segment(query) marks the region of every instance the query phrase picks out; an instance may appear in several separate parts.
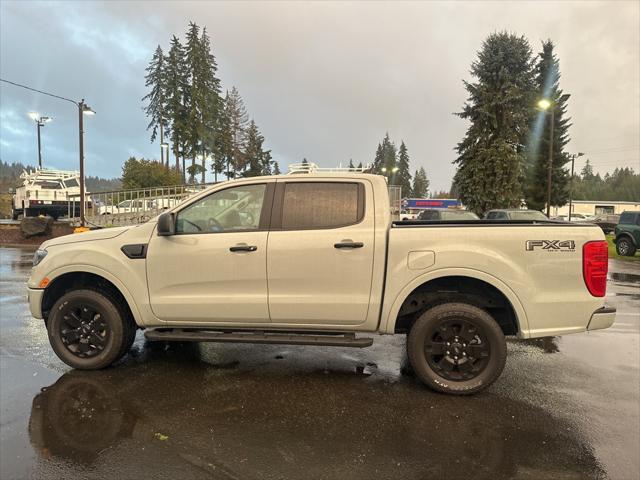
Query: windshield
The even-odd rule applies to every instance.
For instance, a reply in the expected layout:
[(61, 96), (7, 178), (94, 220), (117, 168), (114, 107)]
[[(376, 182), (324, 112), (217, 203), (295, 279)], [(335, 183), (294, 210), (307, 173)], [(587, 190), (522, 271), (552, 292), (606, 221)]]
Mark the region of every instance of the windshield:
[(518, 211), (510, 212), (509, 216), (511, 220), (548, 220), (546, 216), (542, 213), (538, 211), (528, 211), (524, 210), (522, 211)]

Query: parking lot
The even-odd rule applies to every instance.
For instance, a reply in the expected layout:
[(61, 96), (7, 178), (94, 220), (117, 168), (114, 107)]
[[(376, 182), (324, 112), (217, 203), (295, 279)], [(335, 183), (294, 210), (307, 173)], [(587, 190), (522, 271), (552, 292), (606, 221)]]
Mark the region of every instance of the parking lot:
[(640, 467), (640, 268), (634, 264), (611, 260), (607, 302), (619, 309), (615, 325), (607, 330), (562, 337), (510, 343), (506, 370), (495, 385), (474, 397), (455, 397), (434, 393), (417, 381), (406, 366), (404, 336), (376, 337), (371, 349), (251, 345), (146, 343), (140, 332), (132, 351), (118, 366), (97, 372), (73, 371), (58, 360), (50, 349), (43, 323), (30, 317), (24, 284), (29, 274), (33, 250), (2, 248), (0, 265), (1, 443), (0, 478), (140, 478), (291, 479), (353, 479), (504, 478), (527, 479), (638, 478)]

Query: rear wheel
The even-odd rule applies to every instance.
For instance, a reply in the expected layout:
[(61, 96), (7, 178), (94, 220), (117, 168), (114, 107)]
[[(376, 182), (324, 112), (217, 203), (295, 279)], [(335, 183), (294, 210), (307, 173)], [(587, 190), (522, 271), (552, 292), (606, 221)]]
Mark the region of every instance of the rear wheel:
[(485, 311), (472, 305), (461, 303), (446, 303), (434, 307), (424, 312), (414, 323), (409, 334), (407, 345), (409, 359), (416, 374), (426, 385), (435, 390), (446, 393), (462, 395), (475, 393), (487, 387), (499, 377), (505, 365), (507, 349), (504, 334), (495, 320)]
[(50, 343), (57, 356), (68, 365), (74, 368), (91, 370), (104, 368), (118, 360), (129, 350), (135, 337), (136, 327), (125, 308), (108, 293), (89, 289), (81, 289), (66, 293), (54, 304), (47, 322), (47, 327)]
[(634, 256), (636, 252), (636, 247), (628, 237), (622, 237), (617, 240), (616, 245), (616, 249), (617, 253), (621, 256)]

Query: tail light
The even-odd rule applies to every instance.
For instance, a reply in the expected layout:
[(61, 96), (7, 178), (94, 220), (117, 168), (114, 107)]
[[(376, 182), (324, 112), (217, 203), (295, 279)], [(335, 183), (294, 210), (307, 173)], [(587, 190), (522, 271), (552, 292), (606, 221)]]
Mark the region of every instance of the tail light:
[(606, 293), (606, 286), (608, 267), (608, 246), (606, 241), (592, 241), (584, 244), (583, 249), (583, 275), (586, 286), (590, 293), (596, 297), (604, 297)]

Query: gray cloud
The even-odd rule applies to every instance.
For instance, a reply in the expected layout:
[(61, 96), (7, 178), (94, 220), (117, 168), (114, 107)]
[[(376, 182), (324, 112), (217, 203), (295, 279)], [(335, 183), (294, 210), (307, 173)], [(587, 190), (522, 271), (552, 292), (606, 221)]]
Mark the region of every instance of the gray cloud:
[[(236, 85), (265, 136), (275, 158), (285, 165), (305, 157), (324, 166), (371, 161), (377, 144), (387, 131), (397, 141), (406, 140), (414, 167), (425, 166), (435, 189), (448, 189), (453, 172), (454, 147), (466, 130), (466, 123), (452, 114), (460, 109), (467, 95), (462, 84), (484, 38), (491, 32), (505, 29), (527, 36), (536, 52), (542, 39), (551, 38), (556, 44), (562, 72), (561, 88), (572, 94), (568, 111), (573, 120), (569, 152), (584, 151), (601, 172), (620, 166), (639, 168), (640, 122), (640, 11), (638, 2), (477, 2), (341, 3), (75, 2), (44, 3), (3, 1), (0, 5), (0, 70), (2, 77), (76, 99), (84, 98), (99, 114), (86, 120), (87, 173), (108, 176), (119, 175), (122, 162), (130, 155), (158, 157), (159, 146), (150, 144), (140, 98), (145, 94), (143, 72), (156, 44), (167, 46), (171, 33), (182, 35), (190, 19), (209, 29), (224, 88)], [(0, 83), (0, 155), (4, 161), (36, 162), (35, 126), (26, 114), (33, 110), (56, 118), (43, 129), (45, 164), (62, 168), (77, 167), (77, 113), (71, 105)]]

